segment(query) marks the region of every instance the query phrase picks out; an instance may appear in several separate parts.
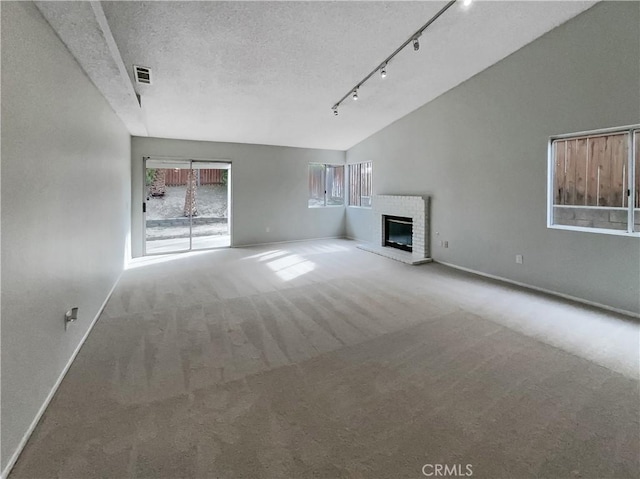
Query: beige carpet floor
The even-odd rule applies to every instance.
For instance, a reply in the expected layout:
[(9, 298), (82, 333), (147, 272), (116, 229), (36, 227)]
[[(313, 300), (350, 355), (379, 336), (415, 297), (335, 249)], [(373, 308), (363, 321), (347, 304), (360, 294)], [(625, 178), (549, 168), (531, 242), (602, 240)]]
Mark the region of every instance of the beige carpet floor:
[(434, 265), (409, 266), (356, 249), (352, 241), (332, 240), (218, 251), (140, 261), (127, 271), (13, 470), (9, 478), (421, 478), (424, 464), (454, 466), (479, 478), (638, 478), (640, 473), (638, 351), (638, 322)]

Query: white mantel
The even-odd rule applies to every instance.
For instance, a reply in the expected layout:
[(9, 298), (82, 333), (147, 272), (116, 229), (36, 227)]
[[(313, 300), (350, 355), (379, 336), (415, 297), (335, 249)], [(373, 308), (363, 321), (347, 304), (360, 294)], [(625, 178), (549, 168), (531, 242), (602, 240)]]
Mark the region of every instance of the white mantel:
[[(371, 243), (357, 246), (362, 249), (410, 264), (419, 264), (432, 261), (430, 257), (429, 226), (430, 197), (425, 195), (374, 195), (372, 203), (374, 218), (373, 237)], [(413, 225), (412, 246), (412, 252), (404, 251), (384, 245), (383, 217), (384, 215), (412, 218)]]

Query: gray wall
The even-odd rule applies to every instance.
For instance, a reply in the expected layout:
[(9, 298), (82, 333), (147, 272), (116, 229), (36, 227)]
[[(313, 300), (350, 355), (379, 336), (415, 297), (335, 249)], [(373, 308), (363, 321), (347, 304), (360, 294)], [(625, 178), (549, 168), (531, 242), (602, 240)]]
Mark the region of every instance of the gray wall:
[(313, 162), (341, 164), (345, 163), (345, 152), (338, 151), (242, 144), (132, 137), (132, 252), (134, 257), (142, 255), (143, 234), (141, 205), (143, 200), (143, 156), (162, 156), (201, 159), (224, 159), (232, 162), (232, 201), (233, 205), (232, 234), (233, 246), (272, 242), (328, 237), (344, 236), (345, 208), (308, 208), (308, 163)]
[[(374, 194), (432, 194), (432, 253), (435, 259), (633, 312), (639, 312), (640, 268), (640, 240), (636, 238), (546, 229), (546, 168), (548, 135), (631, 124), (640, 122), (640, 2), (602, 2), (464, 83), (355, 146), (347, 152), (347, 163), (373, 160)], [(347, 236), (372, 240), (372, 211), (348, 208), (347, 213)], [(524, 254), (524, 265), (515, 264), (515, 254)], [(449, 241), (449, 250), (438, 246), (441, 239)]]
[[(2, 377), (2, 462), (4, 469), (123, 269), (126, 243), (130, 221), (130, 136), (102, 96), (89, 80), (32, 3), (2, 2), (2, 110), (1, 154), (2, 158), (1, 202), (2, 206), (2, 307)], [(65, 332), (63, 314), (72, 306), (79, 306), (79, 320)]]

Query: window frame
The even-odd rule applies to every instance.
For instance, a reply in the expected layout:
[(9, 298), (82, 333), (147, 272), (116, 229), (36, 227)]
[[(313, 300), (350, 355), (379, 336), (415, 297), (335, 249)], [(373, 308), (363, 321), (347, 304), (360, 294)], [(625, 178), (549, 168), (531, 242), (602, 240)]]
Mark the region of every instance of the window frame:
[[(347, 195), (346, 206), (350, 208), (372, 209), (373, 197), (373, 161), (369, 160), (370, 161), (363, 161), (355, 163), (351, 163), (346, 165), (348, 167), (345, 175), (345, 179), (347, 186)], [(371, 178), (370, 182), (371, 186), (371, 194), (370, 196), (371, 200), (369, 206), (358, 205), (354, 205), (350, 204), (351, 196), (351, 184), (350, 180), (351, 170), (352, 167), (357, 167), (361, 170), (362, 165), (366, 164), (371, 164)], [(361, 176), (359, 176), (359, 188), (361, 188), (362, 182)], [(360, 203), (362, 203), (362, 191), (360, 191)]]
[[(550, 136), (548, 141), (547, 152), (547, 229), (584, 232), (619, 236), (636, 237), (640, 238), (640, 230), (634, 232), (634, 212), (636, 187), (635, 182), (635, 158), (636, 136), (640, 137), (640, 124), (629, 125)], [(627, 186), (628, 190), (627, 211), (627, 230), (622, 230), (554, 224), (554, 181), (555, 161), (553, 143), (557, 140), (569, 140), (628, 133), (627, 143)]]
[[(309, 162), (307, 170), (307, 181), (309, 181), (311, 169), (312, 165), (321, 166), (323, 167), (323, 180), (324, 186), (323, 205), (319, 205), (315, 206), (309, 205), (310, 196), (308, 190), (307, 199), (307, 209), (328, 208), (344, 208), (346, 204), (346, 185), (345, 164), (333, 163), (329, 163)], [(339, 167), (343, 167), (343, 171), (342, 200), (343, 200), (342, 204), (337, 205), (333, 204), (327, 204), (328, 191), (327, 186), (327, 169), (331, 167), (334, 168)]]

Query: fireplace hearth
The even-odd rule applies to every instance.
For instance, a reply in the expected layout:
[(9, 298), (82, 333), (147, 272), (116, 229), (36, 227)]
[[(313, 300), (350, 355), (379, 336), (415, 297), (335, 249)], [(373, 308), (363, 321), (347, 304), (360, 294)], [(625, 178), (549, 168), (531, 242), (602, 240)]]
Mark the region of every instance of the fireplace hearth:
[(387, 246), (410, 252), (412, 252), (413, 223), (412, 218), (406, 217), (383, 215), (384, 246)]

